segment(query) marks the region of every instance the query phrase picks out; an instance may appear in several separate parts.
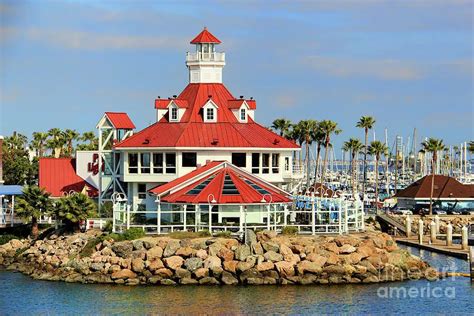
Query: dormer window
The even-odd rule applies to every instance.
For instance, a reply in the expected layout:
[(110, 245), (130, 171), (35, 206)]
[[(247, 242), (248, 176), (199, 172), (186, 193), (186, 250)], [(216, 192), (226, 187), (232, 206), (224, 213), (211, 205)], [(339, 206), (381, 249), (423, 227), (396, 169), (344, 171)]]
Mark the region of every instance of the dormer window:
[(170, 120), (173, 121), (177, 121), (178, 119), (178, 108), (174, 107), (171, 108), (171, 113)]
[(212, 108), (207, 108), (206, 111), (206, 121), (214, 121), (215, 119), (214, 109)]
[(241, 108), (240, 113), (240, 120), (242, 121), (246, 121), (247, 119), (246, 113), (246, 109), (245, 108)]

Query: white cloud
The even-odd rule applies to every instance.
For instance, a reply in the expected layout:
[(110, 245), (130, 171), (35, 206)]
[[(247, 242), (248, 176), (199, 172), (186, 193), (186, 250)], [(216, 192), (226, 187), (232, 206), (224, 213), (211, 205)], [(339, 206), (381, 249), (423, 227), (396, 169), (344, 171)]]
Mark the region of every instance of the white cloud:
[(423, 75), (420, 68), (409, 62), (391, 59), (375, 60), (361, 60), (319, 56), (310, 56), (305, 59), (304, 64), (309, 66), (315, 70), (323, 72), (338, 77), (371, 77), (386, 80), (415, 80), (420, 79)]

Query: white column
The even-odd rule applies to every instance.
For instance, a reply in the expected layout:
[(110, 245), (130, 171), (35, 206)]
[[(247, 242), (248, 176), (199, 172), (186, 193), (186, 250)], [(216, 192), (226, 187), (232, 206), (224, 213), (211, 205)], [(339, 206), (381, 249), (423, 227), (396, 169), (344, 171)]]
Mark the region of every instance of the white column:
[(342, 233), (342, 208), (339, 208), (338, 211), (338, 229), (340, 236)]
[(127, 205), (126, 208), (126, 226), (128, 230), (130, 227), (130, 205)]
[(446, 246), (452, 246), (452, 234), (453, 228), (451, 222), (449, 222), (447, 226), (446, 242)]
[(209, 204), (209, 213), (208, 211), (209, 217), (209, 231), (212, 236), (212, 206), (213, 205)]
[(419, 219), (418, 224), (418, 236), (419, 244), (421, 245), (423, 244), (424, 224), (422, 219)]
[[(345, 219), (344, 222), (345, 230), (344, 228), (346, 235), (349, 231), (348, 224), (348, 212), (347, 205), (345, 205), (344, 210)], [(342, 204), (339, 205), (342, 207)]]
[(439, 234), (440, 224), (440, 219), (438, 215), (435, 215), (434, 219), (435, 221), (436, 229), (436, 233)]
[(464, 225), (461, 230), (461, 235), (462, 239), (461, 244), (463, 250), (468, 250), (469, 246), (468, 245), (468, 231), (467, 226)]
[(243, 205), (240, 205), (239, 208), (240, 217), (239, 226), (239, 231), (244, 232), (243, 226), (244, 216), (244, 212), (243, 207), (244, 209)]
[(286, 203), (284, 206), (284, 226), (287, 226), (287, 222), (288, 210), (288, 206)]
[(276, 232), (277, 228), (277, 206), (279, 205), (275, 204), (273, 205), (274, 211), (274, 229)]
[(14, 217), (15, 201), (15, 197), (16, 196), (12, 195), (12, 201), (11, 216), (11, 227), (15, 226), (14, 225)]
[(196, 209), (195, 226), (195, 230), (196, 232), (200, 230), (201, 213), (200, 209), (200, 205), (198, 204), (196, 205)]
[(183, 230), (186, 231), (187, 227), (186, 228), (187, 213), (186, 215), (187, 211), (187, 205), (183, 205), (182, 207), (183, 211)]
[(436, 240), (437, 235), (436, 232), (436, 224), (433, 220), (430, 224), (430, 237), (431, 243), (434, 243)]
[(161, 234), (161, 202), (158, 202), (157, 209), (157, 233), (160, 234)]
[(268, 204), (267, 207), (267, 229), (270, 230), (270, 204)]
[(411, 236), (411, 223), (412, 219), (411, 219), (410, 215), (407, 215), (406, 220), (406, 234), (407, 238), (410, 238)]
[(316, 218), (315, 214), (316, 210), (315, 205), (315, 199), (314, 192), (315, 191), (311, 192), (311, 219), (312, 231), (312, 235), (315, 235), (315, 222)]

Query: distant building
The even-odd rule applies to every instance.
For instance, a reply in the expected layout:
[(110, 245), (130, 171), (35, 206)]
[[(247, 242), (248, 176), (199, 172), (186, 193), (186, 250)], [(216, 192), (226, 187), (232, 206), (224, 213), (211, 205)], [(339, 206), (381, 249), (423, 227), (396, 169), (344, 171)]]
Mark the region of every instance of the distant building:
[[(444, 209), (462, 209), (467, 208), (474, 209), (474, 185), (469, 185), (463, 184), (451, 177), (440, 175), (435, 175), (434, 180), (433, 199), (434, 203)], [(416, 210), (429, 207), (432, 179), (433, 175), (428, 175), (416, 181), (404, 189), (398, 192), (395, 196), (397, 199), (397, 205), (402, 208), (408, 208)]]

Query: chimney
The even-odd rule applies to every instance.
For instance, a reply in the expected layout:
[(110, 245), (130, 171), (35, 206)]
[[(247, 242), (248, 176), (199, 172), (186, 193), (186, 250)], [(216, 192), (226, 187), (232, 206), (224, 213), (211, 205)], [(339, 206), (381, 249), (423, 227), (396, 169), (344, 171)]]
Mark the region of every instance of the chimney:
[(0, 185), (3, 185), (4, 181), (3, 180), (3, 143), (4, 137), (0, 135)]

